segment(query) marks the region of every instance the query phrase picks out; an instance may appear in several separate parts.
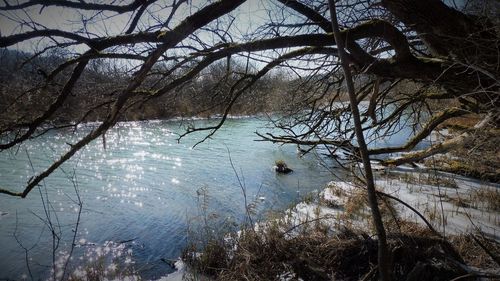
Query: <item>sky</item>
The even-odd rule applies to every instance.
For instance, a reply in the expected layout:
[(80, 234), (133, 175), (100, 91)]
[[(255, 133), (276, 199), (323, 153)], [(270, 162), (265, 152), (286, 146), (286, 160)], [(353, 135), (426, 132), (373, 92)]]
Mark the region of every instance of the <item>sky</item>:
[[(0, 11), (0, 33), (4, 36), (33, 30), (34, 25), (38, 28), (45, 27), (51, 29), (57, 29), (82, 32), (83, 29), (95, 36), (117, 35), (126, 30), (133, 13), (128, 13), (120, 15), (114, 12), (104, 12), (88, 11), (78, 12), (71, 9), (51, 6), (42, 8), (41, 4), (21, 11)], [(243, 34), (252, 34), (268, 20), (267, 10), (272, 10), (280, 12), (279, 8), (281, 4), (271, 0), (248, 0), (230, 14), (235, 17), (231, 30), (235, 42), (243, 42)], [(152, 5), (147, 9), (154, 16), (144, 15), (135, 31), (145, 30), (149, 27), (158, 23), (154, 17), (164, 20), (168, 15), (170, 10), (163, 7), (171, 4), (173, 0), (163, 0)], [(204, 0), (190, 0), (187, 4), (183, 4), (174, 17), (170, 29), (186, 17), (196, 12), (201, 7), (207, 5), (208, 1)], [(37, 39), (18, 44), (8, 48), (34, 53), (42, 49), (48, 44), (53, 43), (48, 39)], [(197, 35), (205, 42), (213, 43), (221, 42), (220, 38), (210, 33), (201, 31)], [(70, 48), (70, 52), (82, 53), (89, 48), (84, 45), (78, 45)], [(450, 6), (463, 4), (463, 0), (446, 0)], [(83, 20), (94, 18), (93, 24), (83, 25)], [(186, 44), (197, 44), (192, 41)], [(288, 22), (294, 19), (287, 18)], [(226, 16), (225, 21), (229, 21)]]
[[(83, 28), (95, 37), (121, 34), (127, 29), (133, 13), (118, 14), (114, 12), (78, 11), (67, 8), (51, 6), (42, 8), (41, 4), (21, 11), (0, 11), (0, 31), (3, 36), (22, 33), (33, 30), (33, 26), (70, 31), (77, 31), (82, 32)], [(267, 11), (269, 7), (279, 10), (280, 2), (267, 0), (248, 0), (230, 13), (235, 19), (231, 28), (232, 39), (237, 42), (244, 42), (243, 36), (253, 33), (268, 20)], [(171, 29), (188, 16), (193, 14), (209, 2), (203, 0), (191, 0), (184, 4), (177, 10), (169, 27)], [(31, 53), (36, 53), (54, 42), (48, 39), (35, 39), (18, 44), (9, 48)], [(170, 10), (166, 5), (170, 6), (173, 0), (159, 1), (148, 8), (149, 12), (162, 20), (168, 17)], [(158, 23), (153, 17), (145, 13), (142, 17), (135, 31), (145, 30), (149, 27)], [(201, 31), (196, 34), (205, 42), (214, 43), (221, 42), (220, 38), (208, 32)], [(82, 44), (65, 49), (72, 55), (80, 54), (88, 50), (88, 46)], [(128, 61), (121, 65), (128, 69), (136, 66), (140, 61)], [(83, 25), (83, 20), (93, 18), (93, 24)], [(253, 65), (259, 68), (265, 64), (255, 60)], [(183, 52), (177, 50), (168, 52), (170, 56), (174, 52)], [(228, 16), (221, 21), (229, 22)], [(192, 42), (185, 42), (188, 46)], [(189, 53), (192, 50), (184, 50)], [(63, 39), (55, 39), (65, 41)]]
[[(93, 11), (76, 12), (72, 9), (51, 6), (41, 9), (42, 6), (38, 5), (21, 11), (0, 11), (0, 32), (2, 36), (11, 35), (33, 30), (34, 21), (39, 28), (44, 27), (51, 29), (57, 29), (69, 31), (80, 31), (85, 27), (87, 31), (100, 36), (104, 36), (108, 34), (114, 35), (122, 33), (128, 26), (132, 13), (128, 13), (120, 15), (116, 13), (112, 12), (97, 13)], [(265, 21), (266, 13), (261, 0), (249, 0), (236, 9), (232, 14), (236, 16), (235, 27), (244, 32), (251, 31)], [(200, 7), (206, 5), (207, 1), (199, 0), (193, 0), (188, 4), (183, 4), (174, 17), (170, 27), (173, 27), (187, 16), (197, 11), (196, 7)], [(158, 1), (158, 4), (151, 5), (149, 9), (154, 15), (162, 19), (167, 17), (170, 10), (160, 7), (171, 3), (172, 0), (166, 1)], [(151, 16), (144, 15), (136, 29), (144, 30), (151, 25), (157, 23)], [(84, 26), (81, 21), (89, 18), (97, 14), (95, 23)], [(29, 44), (22, 44), (17, 48), (28, 51), (34, 47)]]

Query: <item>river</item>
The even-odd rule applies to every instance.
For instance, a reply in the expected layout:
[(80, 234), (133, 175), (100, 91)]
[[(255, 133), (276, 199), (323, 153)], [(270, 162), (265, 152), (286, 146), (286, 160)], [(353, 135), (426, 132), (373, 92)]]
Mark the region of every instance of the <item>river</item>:
[[(56, 260), (67, 255), (79, 221), (75, 239), (76, 247), (69, 265), (96, 263), (96, 257), (108, 255), (104, 262), (120, 260), (130, 264), (146, 279), (157, 278), (173, 270), (159, 259), (177, 259), (187, 242), (187, 229), (198, 223), (196, 217), (201, 214), (200, 194), (206, 194), (207, 212), (216, 213), (227, 221), (241, 222), (245, 213), (242, 185), (244, 186), (248, 201), (256, 203), (255, 219), (272, 210), (282, 210), (309, 192), (320, 189), (336, 175), (342, 175), (339, 169), (326, 169), (322, 165), (335, 166), (330, 160), (309, 155), (298, 157), (296, 146), (281, 146), (265, 142), (256, 142), (255, 131), (265, 132), (266, 121), (255, 118), (229, 119), (222, 129), (212, 138), (194, 148), (191, 146), (205, 136), (206, 132), (189, 135), (178, 144), (178, 134), (184, 131), (181, 121), (121, 122), (106, 134), (104, 146), (102, 139), (94, 141), (44, 181), (40, 188), (34, 190), (24, 199), (0, 195), (0, 279), (29, 279), (31, 273), (35, 279), (48, 277), (53, 256)], [(73, 142), (93, 128), (92, 124), (81, 126), (76, 131), (68, 129), (51, 131), (16, 148), (0, 153), (0, 187), (20, 190), (34, 173), (42, 171)], [(295, 171), (287, 175), (277, 175), (272, 168), (275, 161), (282, 159)], [(60, 242), (53, 255), (53, 239), (49, 229), (51, 223)], [(79, 210), (75, 187), (83, 202), (80, 220), (77, 221)], [(393, 144), (401, 144), (408, 136), (401, 133), (399, 138), (393, 138)], [(194, 122), (198, 126), (215, 121), (200, 120)], [(31, 268), (28, 272), (26, 257)]]

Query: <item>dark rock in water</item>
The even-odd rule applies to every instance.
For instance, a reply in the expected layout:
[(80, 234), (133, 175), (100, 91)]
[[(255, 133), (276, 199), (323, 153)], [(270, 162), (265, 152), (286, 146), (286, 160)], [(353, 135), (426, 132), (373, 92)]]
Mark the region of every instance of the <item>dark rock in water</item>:
[(286, 163), (282, 160), (279, 160), (275, 162), (276, 166), (275, 167), (275, 171), (279, 173), (287, 174), (293, 172), (293, 170), (288, 167)]
[(276, 172), (286, 174), (293, 172), (293, 170), (285, 166), (286, 167), (280, 166), (276, 166), (275, 169)]

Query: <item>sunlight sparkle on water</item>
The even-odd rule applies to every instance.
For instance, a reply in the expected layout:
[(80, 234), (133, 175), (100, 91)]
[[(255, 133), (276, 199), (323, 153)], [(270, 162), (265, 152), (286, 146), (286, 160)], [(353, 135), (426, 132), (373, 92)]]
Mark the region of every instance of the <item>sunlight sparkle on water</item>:
[[(197, 138), (189, 138), (179, 146), (175, 140), (179, 128), (167, 122), (161, 122), (153, 126), (150, 122), (122, 122), (106, 134), (106, 150), (100, 140), (93, 143), (64, 167), (68, 171), (75, 168), (84, 206), (81, 225), (89, 229), (68, 230), (65, 237), (71, 240), (73, 233), (77, 231), (76, 249), (70, 273), (85, 279), (85, 265), (92, 261), (101, 261), (100, 256), (104, 256), (104, 268), (107, 272), (120, 271), (126, 258), (141, 266), (161, 256), (175, 258), (183, 242), (178, 239), (183, 234), (185, 211), (194, 206), (193, 197), (199, 184), (207, 184), (215, 201), (224, 204), (215, 204), (214, 211), (239, 213), (240, 205), (234, 201), (234, 178), (229, 165), (226, 146), (217, 142), (201, 145), (193, 150), (190, 146)], [(290, 182), (295, 186), (294, 175), (278, 178), (269, 167), (276, 157), (283, 158), (294, 164), (296, 175), (306, 174), (299, 172), (310, 169), (295, 159), (295, 150), (279, 149), (260, 142), (251, 146), (241, 146), (254, 140), (246, 133), (249, 129), (253, 132), (260, 121), (248, 120), (233, 127), (229, 135), (231, 142), (225, 139), (225, 135), (220, 135), (231, 150), (234, 162), (246, 177), (250, 195), (256, 202), (266, 198), (261, 205), (266, 206), (277, 200), (274, 195), (279, 193), (280, 200), (287, 201), (285, 190), (295, 198), (295, 188), (288, 188)], [(64, 223), (73, 227), (80, 207), (66, 196), (75, 197), (72, 186), (65, 174), (57, 172), (47, 180), (47, 188), (52, 196), (51, 201), (58, 216), (60, 208), (64, 209)], [(73, 139), (53, 138), (50, 132), (42, 137), (47, 139), (47, 144), (34, 142), (28, 151), (37, 171), (45, 168), (52, 159), (54, 152), (48, 148), (51, 142), (57, 155), (66, 150), (66, 141), (71, 143)], [(102, 241), (113, 239), (118, 241), (141, 236), (144, 230), (134, 225), (139, 219), (145, 230), (153, 232), (166, 227), (173, 231), (171, 236), (140, 241), (155, 251), (134, 251), (134, 258), (126, 250), (134, 244), (125, 245), (107, 242), (107, 247)], [(30, 164), (6, 157), (4, 168), (0, 167), (0, 181), (12, 180), (26, 182), (33, 174)], [(309, 186), (320, 186), (323, 180), (316, 171)], [(280, 187), (275, 190), (269, 189), (256, 192), (262, 182)], [(12, 204), (11, 211), (0, 203), (2, 210), (13, 214), (18, 204)], [(85, 134), (93, 128), (85, 127), (75, 137)], [(40, 244), (40, 252), (44, 255), (44, 249), (52, 246)], [(22, 271), (17, 271), (12, 279), (20, 279)], [(15, 216), (1, 216), (2, 223)], [(26, 222), (25, 228), (29, 233), (31, 220)], [(20, 153), (17, 157), (23, 160), (26, 156)], [(200, 169), (200, 160), (204, 160), (203, 169)], [(309, 182), (301, 178), (301, 184)], [(8, 255), (0, 253), (0, 259)], [(21, 253), (18, 261), (24, 261)], [(166, 127), (172, 127), (176, 134)], [(10, 220), (14, 227), (16, 220)]]
[(133, 153), (133, 156), (136, 157), (141, 157), (143, 160), (148, 154), (149, 153), (143, 150), (141, 151), (140, 151)]

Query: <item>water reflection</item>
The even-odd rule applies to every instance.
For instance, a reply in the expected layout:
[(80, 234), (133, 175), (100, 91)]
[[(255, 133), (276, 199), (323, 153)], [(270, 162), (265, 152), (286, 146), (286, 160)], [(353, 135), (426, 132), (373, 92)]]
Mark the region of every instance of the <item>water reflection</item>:
[[(135, 263), (147, 280), (171, 270), (160, 266), (152, 266), (162, 258), (176, 258), (185, 244), (189, 218), (198, 215), (197, 190), (205, 186), (210, 199), (208, 203), (211, 210), (239, 220), (245, 215), (244, 200), (240, 185), (229, 162), (228, 150), (245, 187), (248, 197), (254, 199), (257, 218), (267, 210), (284, 208), (303, 194), (321, 187), (333, 177), (313, 156), (297, 157), (296, 148), (291, 146), (279, 147), (266, 142), (254, 142), (254, 131), (266, 124), (262, 121), (252, 118), (227, 121), (229, 125), (219, 131), (213, 140), (209, 140), (193, 149), (192, 147), (203, 135), (194, 135), (178, 144), (176, 139), (181, 130), (177, 122), (160, 121), (154, 122), (123, 122), (105, 134), (106, 146), (101, 139), (93, 142), (59, 170), (45, 180), (40, 190), (32, 193), (24, 200), (0, 195), (0, 278), (19, 279), (27, 274), (24, 258), (25, 252), (15, 240), (12, 233), (28, 248), (36, 244), (29, 252), (32, 273), (36, 276), (46, 276), (50, 273), (46, 263), (39, 265), (40, 261), (51, 261), (52, 241), (45, 224), (47, 207), (51, 211), (53, 221), (57, 221), (61, 235), (61, 242), (57, 250), (57, 268), (66, 262), (75, 232), (77, 215), (79, 211), (70, 177), (76, 178), (83, 204), (75, 251), (71, 261), (77, 274), (85, 274), (85, 263), (105, 260), (107, 273), (116, 271), (118, 267), (117, 258), (126, 263)], [(18, 151), (8, 151), (0, 155), (0, 186), (22, 188), (33, 174), (42, 171), (59, 155), (68, 149), (68, 143), (73, 143), (94, 128), (97, 124), (79, 125), (77, 131), (55, 131), (22, 145)], [(293, 168), (294, 173), (286, 176), (276, 175), (272, 168), (276, 159), (282, 159)], [(126, 243), (115, 242), (135, 239)], [(209, 121), (202, 120), (198, 126)]]

